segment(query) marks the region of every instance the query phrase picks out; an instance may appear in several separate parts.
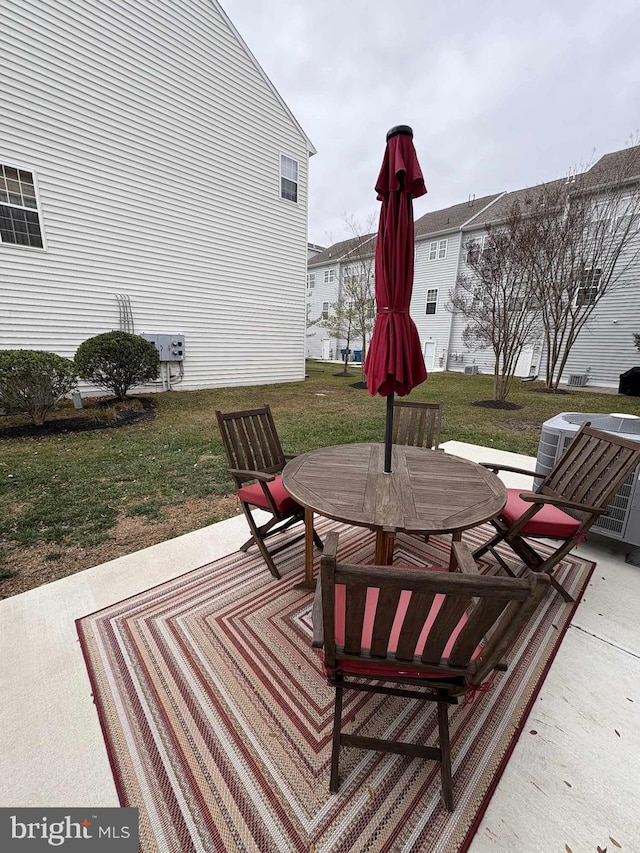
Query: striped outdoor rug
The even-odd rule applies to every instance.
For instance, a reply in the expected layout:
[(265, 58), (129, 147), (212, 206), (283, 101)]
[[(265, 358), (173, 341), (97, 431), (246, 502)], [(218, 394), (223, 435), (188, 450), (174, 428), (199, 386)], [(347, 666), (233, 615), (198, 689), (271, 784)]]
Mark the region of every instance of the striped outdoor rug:
[[(434, 763), (396, 755), (347, 750), (341, 756), (341, 786), (338, 795), (328, 793), (333, 693), (323, 680), (318, 655), (310, 648), (312, 594), (291, 588), (302, 576), (302, 543), (297, 543), (278, 556), (284, 579), (274, 580), (259, 557), (236, 553), (77, 621), (78, 629), (122, 806), (139, 806), (141, 843), (143, 851), (238, 851), (328, 853), (362, 851), (466, 851), (575, 609), (550, 592), (513, 654), (508, 672), (497, 676), (490, 692), (478, 694), (472, 704), (450, 708), (456, 811), (451, 815), (441, 806), (439, 767)], [(436, 743), (435, 709), (397, 698), (345, 694), (345, 722), (364, 733)], [(433, 537), (427, 546), (418, 537), (399, 537), (395, 563), (447, 565), (450, 537)], [(323, 520), (317, 525), (321, 537), (330, 529), (340, 530), (339, 559), (372, 563), (374, 538), (371, 532)], [(572, 556), (564, 562), (561, 581), (579, 601), (594, 565)], [(480, 540), (477, 532), (464, 538), (472, 544)]]

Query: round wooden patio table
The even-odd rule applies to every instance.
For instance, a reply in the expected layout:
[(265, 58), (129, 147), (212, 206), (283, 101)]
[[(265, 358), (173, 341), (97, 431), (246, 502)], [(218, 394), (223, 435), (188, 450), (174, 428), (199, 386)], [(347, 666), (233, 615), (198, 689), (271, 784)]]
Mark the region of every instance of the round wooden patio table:
[[(369, 443), (324, 447), (298, 456), (286, 464), (282, 474), (283, 485), (289, 494), (305, 508), (305, 573), (304, 588), (313, 588), (313, 513), (376, 531), (375, 563), (379, 565), (391, 565), (394, 539), (398, 532), (425, 534), (453, 533), (453, 541), (459, 541), (463, 530), (474, 527), (495, 517), (505, 507), (506, 488), (497, 476), (480, 465), (443, 452), (402, 445), (393, 445), (391, 474), (383, 474), (384, 444)], [(452, 550), (449, 569), (456, 569)]]

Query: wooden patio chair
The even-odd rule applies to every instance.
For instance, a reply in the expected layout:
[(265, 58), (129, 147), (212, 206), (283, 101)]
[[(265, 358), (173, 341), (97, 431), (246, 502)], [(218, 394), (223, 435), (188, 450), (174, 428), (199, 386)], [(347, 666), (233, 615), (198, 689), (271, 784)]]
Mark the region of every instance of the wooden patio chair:
[[(302, 538), (304, 533), (295, 539), (269, 550), (264, 542), (268, 537), (282, 532), (296, 522), (304, 520), (304, 509), (288, 495), (282, 484), (281, 472), (288, 460), (295, 457), (283, 453), (269, 405), (258, 409), (226, 413), (216, 410), (216, 415), (223, 443), (230, 466), (228, 470), (235, 483), (239, 500), (252, 533), (251, 538), (241, 546), (240, 550), (246, 551), (256, 543), (273, 577), (281, 578), (272, 556)], [(252, 506), (272, 514), (272, 518), (262, 525), (257, 524), (252, 513)], [(322, 542), (314, 530), (314, 542), (322, 549)]]
[[(588, 422), (583, 425), (552, 470), (544, 479), (536, 492), (509, 488), (507, 502), (499, 517), (491, 521), (498, 533), (473, 552), (475, 560), (490, 550), (507, 573), (513, 577), (513, 570), (496, 551), (495, 546), (502, 541), (506, 542), (530, 571), (548, 573), (552, 584), (567, 602), (573, 601), (572, 597), (552, 574), (562, 559), (584, 538), (588, 530), (600, 516), (607, 513), (607, 506), (627, 476), (640, 462), (640, 443), (591, 428)], [(560, 540), (560, 545), (547, 558), (540, 555), (527, 540), (536, 538)], [(535, 473), (509, 466), (485, 463), (485, 467), (497, 472), (503, 470), (535, 476)]]
[[(438, 402), (415, 402), (394, 400), (393, 409), (392, 443), (409, 446), (422, 447), (429, 449), (438, 450), (439, 446), (442, 416), (442, 404)], [(429, 533), (420, 537), (425, 543), (429, 542)]]
[[(336, 561), (338, 537), (334, 531), (326, 539), (313, 611), (314, 646), (324, 648), (324, 665), (329, 685), (336, 688), (331, 765), (330, 790), (335, 793), (339, 785), (339, 751), (341, 746), (386, 751), (440, 761), (442, 796), (446, 809), (454, 809), (447, 707), (465, 692), (479, 687), (494, 670), (507, 670), (505, 656), (549, 587), (548, 575), (530, 575), (527, 579), (481, 576), (465, 544), (454, 543), (462, 573), (449, 573), (445, 567), (421, 569), (341, 564)], [(439, 747), (344, 733), (342, 729), (343, 690), (362, 691), (437, 703)]]
[(398, 401), (394, 400), (393, 410), (392, 442), (396, 444), (414, 446), (437, 450), (439, 446), (442, 412), (442, 403)]

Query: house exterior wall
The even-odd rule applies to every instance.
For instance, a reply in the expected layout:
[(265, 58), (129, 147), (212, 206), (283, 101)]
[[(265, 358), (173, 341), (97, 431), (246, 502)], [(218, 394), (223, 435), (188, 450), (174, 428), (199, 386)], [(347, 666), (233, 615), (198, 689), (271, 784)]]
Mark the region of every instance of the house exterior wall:
[[(447, 354), (451, 332), (452, 314), (446, 308), (450, 293), (455, 286), (460, 252), (460, 231), (416, 241), (414, 284), (410, 309), (410, 314), (417, 327), (424, 353), (427, 342), (433, 342), (434, 360), (432, 367), (427, 361), (427, 369), (441, 370), (446, 368)], [(430, 259), (430, 247), (433, 242), (439, 243), (442, 239), (447, 241), (445, 258)], [(436, 314), (427, 314), (427, 293), (437, 289)]]
[[(570, 374), (588, 374), (588, 385), (599, 386), (617, 386), (620, 374), (632, 367), (640, 365), (640, 354), (634, 345), (633, 333), (640, 333), (640, 259), (638, 255), (640, 232), (636, 232), (633, 243), (622, 254), (618, 263), (621, 273), (598, 303), (570, 353), (561, 381), (568, 382)], [(634, 260), (629, 266), (630, 259)]]
[[(309, 268), (308, 274), (315, 274), (315, 284), (313, 288), (307, 287), (307, 314), (308, 322), (321, 319), (323, 303), (328, 303), (330, 312), (332, 304), (338, 301), (340, 294), (341, 280), (349, 263), (344, 264), (339, 261), (320, 266)], [(308, 358), (343, 360), (341, 350), (346, 347), (346, 339), (331, 336), (329, 329), (316, 324), (307, 326), (307, 341), (306, 350)], [(362, 338), (354, 335), (350, 338), (349, 347), (352, 352), (351, 360), (354, 360), (355, 353), (362, 350)], [(335, 278), (333, 282), (324, 282), (325, 271), (329, 272), (333, 270)]]
[[(308, 269), (308, 274), (315, 274), (315, 286), (307, 291), (307, 316), (309, 323), (321, 319), (323, 301), (330, 305), (338, 301), (340, 274), (340, 265), (338, 261), (324, 266)], [(317, 325), (307, 326), (306, 345), (306, 351), (307, 357), (321, 359), (325, 357), (323, 341), (328, 339), (332, 342), (329, 345), (335, 357), (336, 344), (336, 339), (330, 337), (329, 330)], [(325, 272), (334, 271), (335, 280), (326, 284), (324, 280)]]
[[(217, 4), (208, 0), (153, 0), (141, 4), (115, 0), (107, 4), (74, 0), (53, 0), (47, 3), (6, 0), (0, 37), (5, 77), (0, 92), (0, 162), (31, 170), (36, 176), (45, 249), (0, 244), (0, 290), (6, 315), (0, 329), (0, 348), (40, 348), (71, 357), (83, 339), (119, 327), (117, 293), (130, 297), (136, 332), (180, 332), (185, 336), (184, 389), (300, 380), (304, 377), (307, 234), (308, 141), (234, 32)], [(298, 203), (280, 198), (280, 154), (298, 161)]]

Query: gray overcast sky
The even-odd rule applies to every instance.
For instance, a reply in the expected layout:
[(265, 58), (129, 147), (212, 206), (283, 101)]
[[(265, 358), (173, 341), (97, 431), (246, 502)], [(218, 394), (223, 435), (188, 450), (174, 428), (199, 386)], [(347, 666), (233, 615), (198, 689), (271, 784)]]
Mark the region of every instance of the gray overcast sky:
[(410, 123), (429, 194), (415, 202), (415, 215), (501, 190), (515, 189), (563, 176), (570, 169), (621, 147), (640, 126), (640, 2), (634, 0), (539, 0), (534, 4), (516, 0), (393, 0), (221, 0), (223, 7), (317, 149), (310, 163), (309, 240), (326, 245), (349, 236), (342, 215), (352, 214), (362, 223), (379, 209), (373, 188), (383, 156), (386, 131), (395, 124)]

